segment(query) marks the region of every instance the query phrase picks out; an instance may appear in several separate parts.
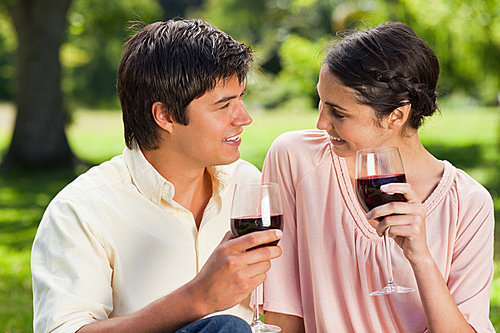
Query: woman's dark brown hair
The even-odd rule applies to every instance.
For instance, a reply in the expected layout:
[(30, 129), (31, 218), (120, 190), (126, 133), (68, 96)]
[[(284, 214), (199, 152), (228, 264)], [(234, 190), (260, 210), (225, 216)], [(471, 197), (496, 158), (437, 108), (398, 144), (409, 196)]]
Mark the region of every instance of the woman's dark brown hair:
[(430, 116), (438, 109), (436, 101), (437, 94), (436, 89), (440, 71), (440, 67), (437, 57), (427, 44), (416, 35), (413, 30), (403, 23), (393, 22), (388, 22), (373, 28), (353, 33), (345, 37), (330, 48), (323, 62), (342, 84), (356, 90), (359, 103), (371, 106), (375, 110), (376, 118), (381, 119), (389, 114), (402, 105), (411, 104), (411, 112), (406, 126), (417, 130), (423, 122), (424, 117)]

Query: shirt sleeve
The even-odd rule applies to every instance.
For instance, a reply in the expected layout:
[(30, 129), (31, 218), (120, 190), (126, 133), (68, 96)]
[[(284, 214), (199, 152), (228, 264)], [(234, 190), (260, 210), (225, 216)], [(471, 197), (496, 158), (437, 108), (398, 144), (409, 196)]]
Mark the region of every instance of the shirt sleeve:
[(48, 207), (40, 224), (33, 244), (31, 265), (33, 281), (34, 311), (34, 332), (74, 332), (83, 326), (97, 320), (106, 319), (112, 310), (112, 296), (111, 283), (112, 269), (105, 250), (98, 238), (95, 231), (85, 221), (84, 217), (71, 202), (55, 199)]
[(474, 327), (477, 332), (495, 332), (489, 317), (490, 293), (490, 285), (492, 281), (494, 272), (493, 252), (494, 246), (494, 208), (491, 196), (482, 186), (476, 183), (471, 184), (468, 176), (460, 172), (458, 176), (457, 194), (459, 211), (458, 218), (458, 226), (449, 278), (447, 283), (450, 291), (458, 307), (468, 322)]
[(296, 216), (295, 203), (295, 191), (292, 173), (290, 167), (289, 155), (284, 146), (280, 143), (286, 141), (277, 139), (273, 144), (266, 157), (263, 168), (263, 181), (268, 182), (275, 182), (279, 184), (281, 197), (283, 208), (284, 233), (279, 245), (283, 250), (282, 255), (278, 258), (272, 261), (272, 266), (264, 283), (264, 310), (269, 311), (293, 315), (303, 317), (300, 288), (300, 282), (298, 260)]

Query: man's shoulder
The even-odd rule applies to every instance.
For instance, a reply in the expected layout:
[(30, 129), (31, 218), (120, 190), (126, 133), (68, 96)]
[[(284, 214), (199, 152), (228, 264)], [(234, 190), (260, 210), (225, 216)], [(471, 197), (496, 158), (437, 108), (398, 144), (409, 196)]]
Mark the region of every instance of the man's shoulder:
[(118, 183), (125, 179), (130, 179), (130, 174), (124, 160), (122, 155), (118, 155), (109, 160), (91, 168), (87, 171), (80, 175), (59, 192), (54, 199), (61, 199), (70, 201), (74, 201), (81, 197), (94, 191), (98, 191)]
[(246, 160), (240, 159), (230, 165), (231, 166), (233, 167), (235, 172), (243, 172), (248, 173), (248, 172), (261, 174), (259, 170), (256, 166)]
[(241, 181), (249, 182), (260, 181), (261, 173), (259, 169), (250, 162), (240, 159), (230, 164), (221, 166), (220, 166), (215, 169), (218, 171), (218, 177), (223, 183), (236, 182), (243, 182)]

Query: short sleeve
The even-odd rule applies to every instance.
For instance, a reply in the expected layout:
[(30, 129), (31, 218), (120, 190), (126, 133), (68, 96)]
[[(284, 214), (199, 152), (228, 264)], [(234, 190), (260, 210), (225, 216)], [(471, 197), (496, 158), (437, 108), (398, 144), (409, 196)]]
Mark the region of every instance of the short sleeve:
[(459, 309), (470, 324), (479, 332), (495, 332), (489, 318), (490, 292), (490, 285), (492, 281), (494, 272), (493, 252), (494, 246), (494, 208), (492, 200), (487, 190), (460, 171), (457, 176), (457, 192), (463, 194), (457, 196), (458, 200), (457, 206), (459, 207), (457, 235), (455, 241), (450, 273), (448, 281), (448, 287)]
[(284, 233), (279, 245), (283, 250), (282, 255), (278, 258), (272, 261), (272, 265), (270, 270), (264, 283), (264, 310), (268, 311), (288, 314), (302, 317), (303, 315), (301, 302), (297, 242), (296, 209), (295, 204), (295, 191), (293, 177), (290, 168), (290, 157), (285, 147), (285, 143), (287, 135), (281, 135), (272, 145), (266, 157), (263, 168), (263, 181), (268, 182), (275, 182), (279, 184), (281, 198), (283, 206), (284, 229)]

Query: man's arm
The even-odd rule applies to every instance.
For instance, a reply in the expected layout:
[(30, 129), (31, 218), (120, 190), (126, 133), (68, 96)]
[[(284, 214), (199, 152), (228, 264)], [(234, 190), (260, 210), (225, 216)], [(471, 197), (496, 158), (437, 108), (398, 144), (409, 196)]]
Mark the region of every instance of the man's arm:
[(265, 321), (266, 323), (278, 325), (282, 330), (282, 332), (287, 333), (304, 333), (305, 331), (304, 322), (302, 317), (280, 313), (273, 312), (269, 312), (265, 311)]
[(280, 230), (269, 230), (250, 234), (231, 240), (231, 233), (227, 233), (221, 243), (214, 251), (198, 275), (185, 285), (168, 295), (161, 298), (142, 309), (130, 315), (98, 321), (82, 327), (77, 333), (112, 332), (174, 332), (184, 326), (214, 312), (225, 310), (243, 301), (249, 293), (264, 281), (271, 264), (270, 260), (281, 256), (281, 249), (277, 246), (269, 246), (247, 251), (247, 249), (274, 241), (280, 238), (282, 234)]

